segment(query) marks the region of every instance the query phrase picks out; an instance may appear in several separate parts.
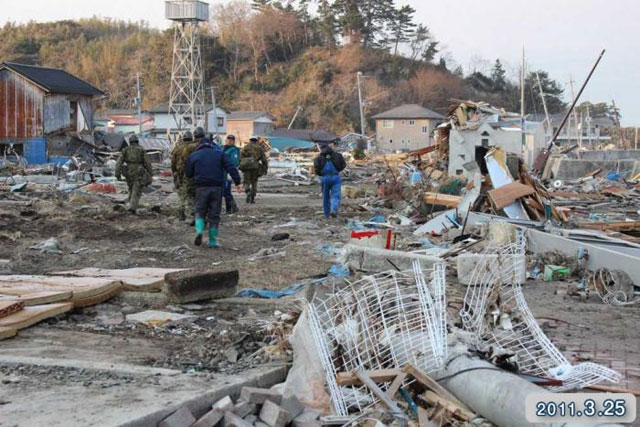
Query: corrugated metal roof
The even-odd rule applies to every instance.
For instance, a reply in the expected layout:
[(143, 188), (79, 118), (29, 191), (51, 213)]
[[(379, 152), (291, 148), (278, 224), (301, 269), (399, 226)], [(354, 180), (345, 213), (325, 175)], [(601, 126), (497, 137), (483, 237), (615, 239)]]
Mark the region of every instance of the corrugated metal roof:
[(373, 116), (374, 119), (445, 119), (446, 117), (438, 113), (416, 104), (405, 104)]
[(228, 121), (251, 120), (255, 120), (263, 116), (266, 116), (273, 120), (276, 119), (272, 115), (265, 111), (234, 111), (229, 114), (227, 119)]
[(67, 94), (75, 94), (97, 96), (105, 95), (105, 93), (86, 82), (76, 77), (64, 70), (13, 63), (5, 62), (0, 67), (1, 68), (8, 68), (32, 81), (43, 88), (50, 93)]

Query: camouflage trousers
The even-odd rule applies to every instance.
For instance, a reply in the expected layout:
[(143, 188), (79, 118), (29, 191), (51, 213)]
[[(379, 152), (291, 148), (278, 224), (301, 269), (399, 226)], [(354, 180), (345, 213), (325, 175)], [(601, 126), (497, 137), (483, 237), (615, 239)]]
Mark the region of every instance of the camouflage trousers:
[(187, 184), (183, 184), (178, 187), (177, 192), (179, 200), (178, 206), (180, 211), (185, 212), (185, 214), (194, 214), (195, 210), (195, 204), (196, 194), (195, 187)]
[(244, 190), (246, 194), (255, 197), (257, 193), (258, 187), (258, 180), (259, 176), (258, 171), (246, 171), (243, 175)]
[(134, 212), (137, 210), (144, 186), (142, 180), (137, 179), (135, 180), (127, 180), (128, 190), (129, 195), (128, 198), (129, 206), (129, 210)]

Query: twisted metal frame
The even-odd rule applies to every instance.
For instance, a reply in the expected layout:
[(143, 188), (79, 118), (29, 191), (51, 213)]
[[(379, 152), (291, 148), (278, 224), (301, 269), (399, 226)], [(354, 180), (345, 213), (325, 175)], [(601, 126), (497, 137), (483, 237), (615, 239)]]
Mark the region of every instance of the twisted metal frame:
[[(336, 378), (338, 372), (402, 368), (407, 362), (415, 365), (426, 372), (431, 372), (442, 367), (447, 356), (446, 335), (445, 263), (436, 263), (429, 272), (428, 281), (419, 262), (414, 262), (411, 271), (401, 272), (390, 271), (366, 277), (333, 293), (321, 300), (315, 300), (307, 305), (313, 338), (325, 372), (327, 387), (338, 415), (345, 416), (351, 411), (361, 412), (373, 406), (379, 400), (364, 386), (338, 386)], [(391, 383), (381, 384), (383, 390), (387, 389)]]
[(528, 375), (552, 378), (562, 380), (562, 385), (548, 388), (553, 391), (561, 391), (584, 387), (603, 381), (618, 382), (621, 378), (620, 374), (608, 368), (592, 363), (581, 363), (573, 366), (553, 344), (540, 327), (527, 305), (521, 288), (521, 278), (525, 277), (526, 259), (525, 255), (526, 243), (523, 232), (517, 231), (515, 241), (505, 245), (490, 244), (484, 252), (485, 257), (476, 264), (465, 296), (464, 307), (461, 313), (464, 328), (475, 335), (478, 342), (490, 345), (497, 351), (512, 354), (519, 371)]

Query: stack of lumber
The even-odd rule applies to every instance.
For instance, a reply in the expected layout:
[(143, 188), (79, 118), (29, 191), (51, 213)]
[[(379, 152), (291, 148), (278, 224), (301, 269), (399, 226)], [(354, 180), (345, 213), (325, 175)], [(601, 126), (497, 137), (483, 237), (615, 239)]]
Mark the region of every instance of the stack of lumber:
[(8, 338), (16, 335), (17, 331), (54, 316), (67, 312), (74, 308), (85, 307), (105, 302), (123, 290), (143, 292), (158, 292), (162, 290), (165, 274), (180, 270), (174, 269), (136, 268), (121, 270), (114, 270), (94, 268), (52, 273), (55, 275), (0, 275), (0, 339)]

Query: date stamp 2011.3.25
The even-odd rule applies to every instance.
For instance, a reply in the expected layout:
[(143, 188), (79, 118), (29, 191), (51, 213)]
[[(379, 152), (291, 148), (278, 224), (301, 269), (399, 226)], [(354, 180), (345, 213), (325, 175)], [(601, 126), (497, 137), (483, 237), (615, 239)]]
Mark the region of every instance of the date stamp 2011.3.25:
[(623, 423), (632, 423), (636, 418), (636, 397), (628, 393), (532, 393), (527, 396), (526, 403), (526, 420), (532, 423), (538, 423), (554, 421), (610, 422)]

